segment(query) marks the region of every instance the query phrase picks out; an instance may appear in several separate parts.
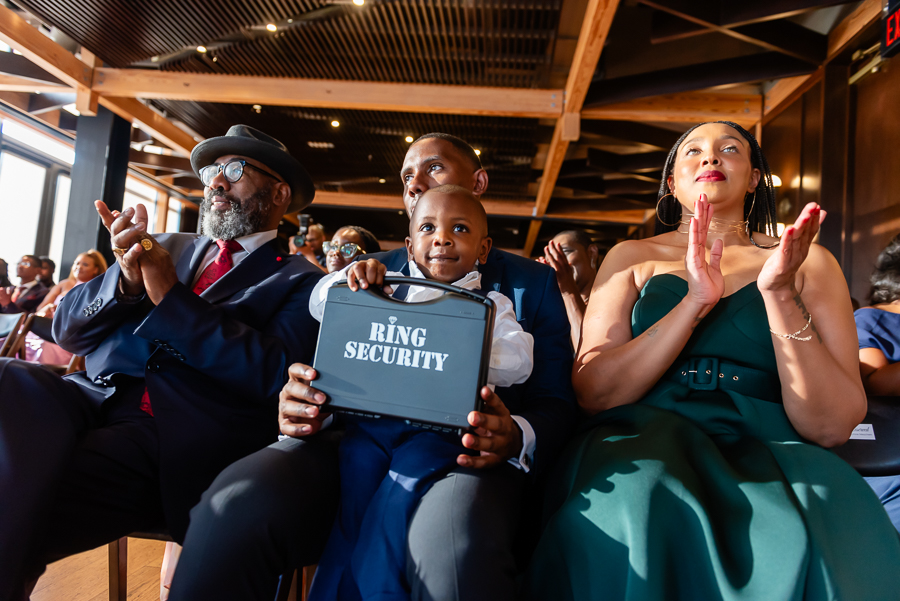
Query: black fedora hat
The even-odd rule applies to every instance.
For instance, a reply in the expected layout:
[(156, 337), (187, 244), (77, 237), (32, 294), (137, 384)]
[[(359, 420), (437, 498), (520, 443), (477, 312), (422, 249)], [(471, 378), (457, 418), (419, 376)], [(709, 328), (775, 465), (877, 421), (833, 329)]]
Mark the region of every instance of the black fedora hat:
[(196, 145), (191, 152), (191, 166), (199, 178), (199, 170), (214, 163), (219, 157), (233, 154), (252, 158), (267, 166), (285, 180), (291, 188), (292, 200), (285, 213), (300, 211), (311, 203), (315, 194), (315, 188), (309, 175), (302, 165), (289, 152), (282, 142), (256, 129), (246, 125), (233, 125), (225, 135), (207, 139)]

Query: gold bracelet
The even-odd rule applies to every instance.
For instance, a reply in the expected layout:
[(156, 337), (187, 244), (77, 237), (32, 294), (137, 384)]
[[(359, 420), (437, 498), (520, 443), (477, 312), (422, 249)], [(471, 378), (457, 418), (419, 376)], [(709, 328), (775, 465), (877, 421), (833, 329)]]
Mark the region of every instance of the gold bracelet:
[(770, 332), (776, 336), (782, 338), (795, 340), (800, 341), (808, 341), (812, 339), (812, 335), (805, 337), (799, 337), (799, 335), (809, 328), (811, 324), (811, 314), (809, 314), (808, 320), (806, 325), (802, 328), (796, 332), (792, 334), (782, 334), (776, 332), (770, 328)]

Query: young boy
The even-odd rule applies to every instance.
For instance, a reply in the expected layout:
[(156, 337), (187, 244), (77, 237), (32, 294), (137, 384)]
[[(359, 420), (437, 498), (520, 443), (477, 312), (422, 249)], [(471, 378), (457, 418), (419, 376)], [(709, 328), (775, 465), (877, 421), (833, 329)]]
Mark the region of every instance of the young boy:
[[(406, 580), (406, 534), (409, 520), (419, 500), (435, 482), (449, 471), (465, 451), (457, 436), (418, 429), (394, 419), (343, 418), (348, 427), (340, 448), (341, 506), (310, 591), (310, 601), (326, 601), (357, 599), (404, 600), (409, 598)], [(485, 261), (491, 248), (486, 213), (472, 192), (458, 186), (441, 186), (428, 190), (418, 202), (410, 222), (410, 234), (406, 241), (412, 277), (437, 280), (468, 289), (480, 289), (479, 262)], [(492, 386), (508, 386), (527, 380), (533, 365), (533, 338), (518, 325), (510, 299), (493, 290), (486, 294), (496, 305), (488, 384)], [(346, 279), (351, 290), (382, 285), (387, 272), (384, 265), (372, 259), (355, 263), (321, 280), (310, 299), (310, 313), (321, 321), (329, 286)], [(406, 302), (423, 302), (444, 293), (427, 287), (410, 286)]]

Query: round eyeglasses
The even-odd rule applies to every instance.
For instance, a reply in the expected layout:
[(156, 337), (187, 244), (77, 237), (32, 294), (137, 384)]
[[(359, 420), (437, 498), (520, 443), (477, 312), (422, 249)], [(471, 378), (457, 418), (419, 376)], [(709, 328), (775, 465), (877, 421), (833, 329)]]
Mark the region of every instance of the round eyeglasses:
[(322, 243), (322, 248), (325, 254), (329, 254), (332, 250), (338, 253), (345, 258), (349, 259), (353, 257), (357, 254), (366, 254), (366, 253), (359, 244), (348, 242), (341, 245), (326, 241)]
[(221, 172), (229, 183), (235, 183), (241, 179), (245, 167), (249, 167), (277, 181), (281, 181), (279, 178), (267, 172), (248, 163), (244, 160), (235, 160), (222, 164), (214, 164), (201, 168), (199, 171), (200, 178), (203, 185), (208, 187), (216, 176)]

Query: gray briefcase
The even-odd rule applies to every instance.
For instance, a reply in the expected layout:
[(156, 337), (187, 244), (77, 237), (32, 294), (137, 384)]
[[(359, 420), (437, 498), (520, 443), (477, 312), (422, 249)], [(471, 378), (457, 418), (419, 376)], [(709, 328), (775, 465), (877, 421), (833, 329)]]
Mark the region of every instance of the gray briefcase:
[(326, 411), (373, 417), (385, 416), (404, 420), (413, 425), (435, 430), (454, 431), (468, 428), (467, 414), (482, 407), (479, 390), (486, 384), (490, 360), (495, 304), (479, 291), (470, 291), (432, 280), (402, 277), (388, 277), (384, 284), (433, 287), (448, 292), (439, 298), (419, 303), (409, 303), (389, 297), (376, 287), (352, 292), (345, 283), (335, 285), (329, 290), (313, 365), (319, 375), (313, 386), (327, 394)]

